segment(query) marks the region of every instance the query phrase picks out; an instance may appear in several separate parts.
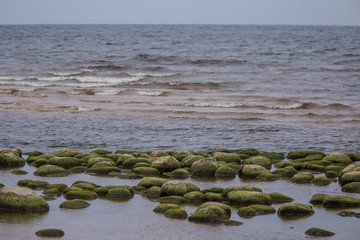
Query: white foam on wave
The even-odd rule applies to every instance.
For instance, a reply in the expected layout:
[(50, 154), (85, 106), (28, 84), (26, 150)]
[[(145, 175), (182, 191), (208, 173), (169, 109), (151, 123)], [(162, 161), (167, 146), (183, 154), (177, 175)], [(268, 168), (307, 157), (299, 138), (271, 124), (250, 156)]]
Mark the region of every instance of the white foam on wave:
[(77, 75), (83, 73), (80, 71), (75, 71), (71, 72), (48, 72), (52, 75), (57, 76), (64, 76), (64, 77), (68, 76)]
[(261, 104), (257, 104), (237, 103), (185, 103), (173, 104), (165, 103), (161, 103), (158, 105), (167, 106), (174, 106), (195, 107), (202, 107), (227, 108), (238, 108), (242, 107), (255, 108), (259, 108), (274, 109), (283, 110), (298, 109), (302, 107), (304, 103), (296, 103), (288, 105), (279, 105)]
[(99, 92), (94, 93), (97, 95), (116, 95), (126, 90), (127, 89), (105, 89), (107, 90), (103, 90)]
[(160, 96), (164, 94), (164, 92), (160, 91), (138, 91), (137, 93), (138, 95), (147, 96)]

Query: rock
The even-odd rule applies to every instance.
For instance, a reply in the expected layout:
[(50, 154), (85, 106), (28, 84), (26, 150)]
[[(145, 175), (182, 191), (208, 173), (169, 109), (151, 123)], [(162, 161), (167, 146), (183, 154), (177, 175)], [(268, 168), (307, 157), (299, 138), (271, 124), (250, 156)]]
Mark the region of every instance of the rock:
[(75, 187), (80, 188), (84, 190), (94, 191), (94, 190), (96, 187), (96, 185), (92, 183), (86, 182), (80, 182), (76, 183), (73, 183), (71, 187)]
[(308, 173), (298, 173), (294, 175), (290, 180), (291, 182), (298, 183), (307, 183), (311, 182), (311, 180), (315, 177), (312, 174)]
[(81, 166), (82, 162), (82, 160), (77, 158), (71, 157), (53, 157), (48, 160), (47, 164), (51, 165), (55, 165), (63, 168), (68, 169), (78, 166)]
[(321, 193), (316, 193), (318, 194), (314, 194), (310, 201), (311, 204), (323, 204), (324, 199), (329, 196), (329, 195)]
[(173, 195), (182, 196), (186, 194), (188, 192), (186, 184), (180, 181), (174, 180), (172, 180), (165, 183), (161, 186), (161, 189), (162, 195), (169, 196)]
[(61, 237), (65, 235), (64, 231), (60, 229), (42, 229), (44, 230), (40, 230), (35, 233), (37, 236), (42, 237)]
[(79, 209), (86, 208), (90, 206), (90, 204), (84, 200), (80, 199), (75, 199), (71, 200), (68, 200), (61, 203), (59, 207), (61, 208), (72, 209)]
[(199, 203), (204, 202), (206, 198), (205, 199), (205, 195), (202, 192), (198, 191), (191, 191), (193, 192), (186, 193), (184, 196), (186, 202), (189, 203)]
[(236, 171), (235, 171), (231, 168), (227, 166), (222, 166), (218, 168), (214, 174), (215, 177), (235, 177), (237, 173)]
[(336, 172), (338, 173), (344, 169), (344, 166), (333, 165), (329, 165), (325, 167), (325, 172), (332, 171)]
[(276, 213), (276, 212), (275, 208), (267, 205), (260, 205), (257, 204), (253, 205), (248, 206), (256, 211), (256, 215), (263, 215)]
[(128, 189), (122, 188), (113, 188), (109, 190), (108, 191), (106, 197), (111, 198), (115, 198), (128, 199), (132, 198), (132, 195)]
[[(125, 189), (129, 191), (132, 197), (134, 195), (135, 191), (132, 187), (124, 185), (108, 185), (110, 186), (98, 187), (93, 190), (96, 193), (100, 196), (105, 197), (108, 195), (109, 191), (109, 190), (119, 188)], [(111, 192), (110, 194), (112, 194)], [(126, 194), (127, 196), (127, 193)]]
[(198, 176), (213, 176), (216, 171), (218, 168), (218, 164), (215, 159), (209, 158), (206, 159), (198, 160), (191, 165), (190, 171), (191, 171), (193, 175)]
[(190, 155), (188, 156), (183, 159), (181, 163), (182, 167), (191, 167), (191, 165), (195, 162), (200, 160), (204, 160), (205, 158), (205, 157), (198, 155)]
[(300, 203), (284, 203), (279, 207), (278, 212), (277, 212), (280, 217), (289, 217), (306, 216), (310, 216), (314, 214), (314, 211), (311, 205)]
[(332, 195), (334, 196), (329, 196), (325, 197), (323, 202), (323, 206), (327, 208), (341, 208), (356, 207), (360, 207), (360, 198), (355, 197), (351, 196), (343, 195)]
[(316, 185), (324, 186), (329, 185), (332, 181), (328, 178), (325, 176), (318, 176), (320, 177), (313, 178), (311, 182), (312, 183)]
[(98, 149), (99, 150), (95, 150), (89, 153), (99, 154), (98, 155), (102, 156), (103, 155), (110, 154), (112, 153), (106, 150)]
[(156, 186), (154, 186), (146, 190), (145, 195), (151, 198), (157, 198), (161, 196), (161, 188)]
[(159, 157), (168, 156), (170, 156), (163, 150), (157, 150), (155, 151), (150, 154), (150, 155), (155, 158)]
[(342, 153), (336, 152), (326, 155), (323, 159), (331, 162), (335, 164), (340, 164), (345, 166), (352, 163), (352, 160), (346, 155)]
[(189, 151), (181, 150), (175, 152), (171, 155), (179, 161), (181, 162), (182, 160), (188, 156), (192, 155)]
[(217, 223), (223, 223), (223, 222), (228, 220), (231, 216), (231, 208), (230, 210), (230, 214), (228, 213), (220, 203), (204, 203), (207, 205), (201, 205), (188, 219), (189, 221), (198, 222), (203, 222), (208, 223), (206, 222)]
[(51, 188), (47, 189), (44, 189), (42, 193), (46, 196), (49, 197), (58, 197), (62, 195), (62, 193), (59, 189), (55, 188)]
[(267, 169), (270, 169), (272, 164), (270, 159), (264, 156), (254, 156), (249, 158), (245, 160), (244, 159), (244, 164), (254, 165), (258, 165), (263, 167)]
[(90, 168), (89, 168), (85, 171), (88, 173), (102, 175), (106, 175), (112, 172), (121, 172), (121, 169), (119, 167), (111, 166), (101, 166), (94, 164), (94, 166)]
[(222, 194), (210, 192), (206, 192), (205, 194), (205, 198), (209, 201), (216, 202), (220, 202), (225, 200), (222, 195)]
[(163, 203), (159, 204), (154, 210), (153, 208), (153, 212), (158, 213), (164, 213), (168, 210), (171, 209), (180, 209), (180, 206), (176, 204), (168, 203)]
[(354, 162), (359, 161), (360, 161), (360, 153), (350, 153), (346, 155)]
[(124, 162), (129, 159), (135, 159), (135, 157), (129, 154), (121, 154), (116, 161), (116, 166), (123, 165)]
[(307, 157), (309, 155), (318, 154), (322, 154), (320, 155), (325, 156), (325, 154), (321, 152), (313, 151), (291, 151), (293, 152), (289, 152), (287, 156), (288, 159), (299, 159)]
[(180, 169), (176, 169), (172, 171), (169, 175), (170, 177), (175, 178), (186, 178), (190, 176), (190, 175), (189, 171), (185, 168), (178, 168)]
[(257, 214), (256, 210), (250, 207), (243, 207), (239, 209), (238, 212), (237, 212), (240, 217), (244, 217), (247, 218), (256, 216)]
[(246, 206), (254, 204), (271, 205), (272, 201), (271, 197), (264, 193), (255, 191), (232, 191), (227, 194), (227, 197), (230, 203)]
[(231, 162), (235, 162), (241, 164), (242, 159), (241, 156), (241, 155), (234, 153), (216, 152), (213, 154), (213, 158), (215, 158), (215, 160), (219, 162), (222, 161), (229, 163)]
[(275, 167), (278, 168), (283, 168), (289, 166), (293, 166), (294, 164), (294, 163), (290, 161), (284, 160), (285, 161), (280, 161), (274, 164)]
[(267, 152), (262, 152), (258, 155), (263, 156), (264, 156), (268, 158), (272, 161), (280, 161), (284, 159), (285, 157), (284, 158), (284, 153)]
[(185, 210), (184, 210), (180, 208), (172, 208), (170, 209), (165, 212), (164, 211), (164, 216), (169, 218), (182, 219), (187, 219), (188, 215)]
[(130, 158), (126, 160), (122, 163), (122, 167), (126, 169), (131, 169), (137, 164), (141, 163), (145, 163), (150, 164), (151, 167), (151, 163), (150, 159), (146, 158)]
[(239, 226), (243, 224), (242, 222), (233, 220), (227, 220), (223, 222), (225, 224), (223, 225), (230, 226)]
[(172, 196), (167, 196), (159, 198), (158, 201), (161, 203), (169, 203), (180, 204), (184, 204), (185, 202), (185, 198), (181, 196), (174, 195)]
[(186, 188), (187, 188), (187, 192), (198, 191), (200, 191), (200, 188), (195, 184), (191, 182), (185, 182)]
[(338, 215), (344, 217), (355, 217), (353, 216), (357, 217), (360, 217), (360, 213), (355, 213), (357, 212), (344, 210), (340, 212), (336, 215)]
[(40, 189), (45, 187), (50, 184), (49, 183), (45, 181), (35, 181), (27, 179), (22, 179), (24, 180), (19, 180), (17, 184), (19, 186), (30, 187), (28, 188), (35, 189)]
[(360, 182), (353, 182), (346, 184), (342, 187), (342, 191), (344, 192), (359, 193), (360, 193)]
[(45, 200), (41, 197), (37, 195), (34, 191), (29, 188), (23, 187), (4, 187), (0, 189), (0, 210), (6, 211), (17, 212), (36, 212), (49, 211), (49, 206)]
[(263, 173), (259, 175), (256, 178), (260, 180), (269, 181), (273, 181), (279, 179), (279, 176), (271, 173)]
[(325, 176), (329, 178), (337, 178), (338, 177), (338, 173), (334, 171), (327, 171), (326, 173), (325, 171)]
[[(90, 158), (87, 162), (87, 167), (90, 168), (97, 163), (104, 162), (108, 162), (110, 164), (112, 165), (96, 165), (99, 166), (109, 166), (114, 167), (115, 165), (114, 161), (112, 159), (103, 157), (94, 157)], [(103, 164), (105, 163), (101, 163)]]
[(13, 174), (16, 175), (25, 175), (29, 172), (20, 169), (16, 169), (10, 172)]
[(9, 167), (13, 167), (24, 166), (26, 161), (22, 157), (22, 155), (21, 150), (17, 149), (5, 149), (1, 151), (0, 152), (0, 166)]
[(170, 172), (176, 169), (181, 168), (181, 163), (173, 157), (171, 156), (163, 156), (152, 162), (151, 167), (158, 169), (161, 172)]
[(218, 193), (222, 194), (224, 190), (224, 188), (218, 187), (213, 187), (211, 188), (203, 189), (201, 192), (205, 193), (204, 194), (208, 192), (217, 193)]
[(322, 237), (326, 237), (335, 235), (335, 233), (325, 230), (318, 228), (311, 228), (309, 229), (304, 233), (309, 236)]
[(261, 174), (265, 173), (269, 173), (271, 172), (267, 169), (259, 165), (246, 165), (239, 171), (239, 175), (246, 178), (255, 178), (259, 176)]
[(268, 193), (268, 195), (272, 198), (272, 202), (275, 203), (281, 203), (292, 202), (294, 199), (283, 194), (278, 192), (274, 192), (272, 193)]
[(248, 157), (255, 156), (256, 156), (260, 154), (260, 151), (256, 149), (251, 148), (247, 148), (245, 149), (239, 150), (238, 153), (240, 154), (244, 154), (250, 156)]
[(150, 167), (151, 164), (146, 162), (139, 162), (135, 164), (132, 169), (134, 169), (138, 167)]
[(158, 175), (160, 174), (158, 170), (156, 168), (148, 167), (137, 167), (133, 169), (133, 172), (137, 174), (144, 175)]
[(339, 182), (342, 186), (343, 185), (354, 182), (360, 182), (360, 171), (349, 171), (351, 172), (347, 172), (341, 175)]
[(70, 173), (65, 169), (54, 165), (42, 165), (44, 166), (40, 166), (34, 173), (34, 175), (38, 176), (55, 177), (61, 177), (66, 176)]
[(53, 154), (59, 157), (73, 157), (77, 155), (78, 153), (75, 151), (69, 148), (65, 148), (63, 149), (58, 151)]
[[(223, 190), (223, 191), (224, 196), (227, 196), (229, 192), (234, 191), (254, 191), (261, 192), (263, 191), (259, 188), (255, 187), (251, 185), (231, 185), (227, 187)], [(220, 193), (220, 191), (217, 192)]]
[(312, 164), (308, 162), (303, 162), (301, 163), (296, 163), (292, 166), (297, 170), (299, 171), (302, 170), (308, 170), (318, 172), (323, 172), (325, 171), (325, 167), (321, 165), (316, 164)]
[(280, 168), (272, 172), (273, 174), (284, 177), (291, 177), (297, 173), (298, 173), (296, 169), (292, 166), (288, 166), (284, 168)]
[(71, 168), (68, 170), (68, 171), (72, 173), (82, 173), (86, 171), (86, 167), (84, 166), (79, 166)]
[(77, 199), (92, 200), (98, 198), (98, 195), (94, 192), (87, 190), (74, 190), (76, 191), (71, 191), (67, 192), (64, 196), (64, 198), (68, 200)]

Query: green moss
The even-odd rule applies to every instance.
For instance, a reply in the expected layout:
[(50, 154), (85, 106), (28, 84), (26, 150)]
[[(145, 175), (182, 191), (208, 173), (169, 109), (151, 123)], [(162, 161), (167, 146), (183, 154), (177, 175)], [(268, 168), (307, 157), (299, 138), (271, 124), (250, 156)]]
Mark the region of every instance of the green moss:
[(335, 195), (331, 196), (326, 196), (323, 202), (323, 206), (327, 208), (341, 208), (356, 207), (360, 207), (360, 198), (355, 197), (351, 196), (343, 195)]
[(59, 157), (73, 157), (77, 155), (78, 153), (75, 151), (69, 148), (65, 148), (63, 149), (58, 151), (53, 154)]
[(328, 171), (333, 171), (338, 173), (344, 169), (344, 166), (333, 165), (329, 165), (325, 167), (325, 168), (326, 173)]
[(252, 165), (247, 165), (243, 166), (243, 168), (239, 171), (239, 175), (245, 178), (255, 178), (261, 174), (265, 173), (269, 173), (271, 172), (267, 169), (259, 165), (255, 165), (251, 164)]
[(47, 186), (48, 184), (49, 186), (49, 183), (45, 181), (35, 181), (31, 180), (27, 183), (27, 187), (31, 188), (32, 189), (41, 189)]
[(232, 191), (227, 194), (228, 202), (239, 205), (246, 206), (254, 204), (259, 204), (268, 205), (272, 203), (272, 201), (271, 197), (264, 193), (255, 191)]
[(227, 166), (222, 166), (218, 168), (214, 174), (214, 176), (219, 177), (235, 177), (237, 173), (236, 171), (235, 171), (231, 168)]
[(321, 193), (316, 193), (318, 194), (314, 194), (310, 201), (311, 204), (322, 204), (325, 198), (329, 196), (329, 195)]
[(43, 192), (44, 195), (53, 197), (57, 197), (61, 196), (62, 193), (61, 190), (60, 190), (56, 188), (50, 188), (48, 189), (44, 189)]
[(225, 200), (222, 195), (222, 194), (210, 192), (206, 192), (205, 195), (206, 200), (214, 202), (220, 202)]
[(74, 199), (72, 200), (68, 200), (61, 203), (59, 207), (61, 208), (72, 209), (79, 209), (86, 208), (90, 206), (90, 203), (86, 202), (85, 200), (79, 199)]
[(346, 184), (342, 187), (342, 191), (344, 192), (359, 193), (360, 193), (360, 182), (353, 182)]
[(352, 160), (346, 155), (342, 153), (336, 152), (326, 155), (323, 159), (331, 162), (335, 164), (340, 164), (345, 166), (352, 163)]
[(257, 179), (267, 181), (273, 181), (279, 179), (279, 176), (276, 175), (271, 173), (263, 173), (259, 175), (258, 174)]
[(164, 156), (160, 157), (151, 163), (151, 167), (158, 169), (161, 172), (170, 172), (176, 169), (181, 168), (181, 163), (173, 157), (171, 156)]
[(278, 192), (271, 192), (273, 193), (268, 193), (268, 195), (272, 198), (272, 202), (275, 203), (281, 203), (292, 202), (294, 199), (288, 196)]
[(29, 156), (27, 157), (38, 156), (44, 154), (43, 152), (37, 151), (33, 151), (31, 152), (27, 152), (23, 154), (25, 155)]
[(94, 184), (85, 182), (78, 182), (80, 183), (76, 183), (71, 186), (73, 187), (77, 187), (82, 189), (85, 190), (93, 191), (95, 188)]
[(156, 158), (157, 157), (169, 156), (166, 151), (162, 150), (157, 150), (155, 151), (150, 154), (151, 156)]
[(255, 187), (251, 185), (231, 185), (227, 187), (223, 190), (224, 197), (225, 196), (227, 196), (229, 192), (234, 191), (254, 191), (261, 192), (263, 191), (259, 188)]
[(186, 194), (188, 192), (186, 184), (180, 181), (174, 180), (172, 180), (165, 183), (161, 186), (162, 195), (168, 196), (175, 195), (182, 196)]
[(111, 153), (110, 154), (106, 154), (103, 156), (110, 159), (115, 163), (116, 162), (121, 155), (122, 154), (114, 153), (115, 154)]
[(157, 198), (161, 196), (161, 188), (156, 186), (154, 186), (146, 190), (145, 195), (151, 198)]
[(346, 155), (354, 162), (359, 161), (360, 161), (360, 153), (350, 153)]
[(156, 168), (148, 167), (136, 167), (138, 168), (134, 168), (133, 171), (134, 173), (142, 175), (158, 175), (160, 174), (158, 170)]
[(130, 158), (126, 160), (122, 163), (123, 168), (128, 169), (132, 169), (134, 166), (135, 165), (139, 163), (146, 163), (150, 164), (151, 163), (149, 159), (145, 158)]
[(344, 211), (340, 211), (337, 215), (344, 217), (354, 217), (354, 216), (359, 218), (360, 217), (360, 213), (355, 213), (357, 212), (346, 210), (342, 210)]
[(215, 205), (208, 205), (210, 206), (202, 207), (200, 206), (188, 219), (189, 221), (198, 222), (203, 222), (208, 223), (206, 222), (215, 223), (221, 223), (229, 219), (230, 217), (226, 211), (222, 208)]
[(176, 151), (171, 154), (171, 155), (179, 161), (181, 162), (182, 160), (188, 156), (192, 155), (189, 151), (179, 150), (181, 151)]
[(83, 189), (76, 187), (68, 187), (63, 190), (63, 194), (65, 194), (69, 192), (70, 191), (82, 191)]
[(170, 177), (175, 178), (186, 178), (190, 176), (190, 175), (189, 171), (185, 168), (178, 168), (180, 169), (176, 169), (172, 171), (169, 175)]
[(37, 236), (42, 237), (61, 237), (65, 235), (66, 234), (62, 231), (64, 230), (58, 229), (42, 229), (44, 230), (40, 230), (35, 233)]
[(181, 162), (182, 167), (191, 167), (191, 165), (195, 162), (200, 160), (204, 160), (206, 158), (200, 155), (189, 155), (185, 157)]
[(89, 153), (94, 153), (102, 156), (103, 155), (110, 154), (112, 153), (106, 150), (98, 149), (99, 150), (95, 150)]
[(293, 166), (294, 164), (294, 163), (290, 161), (287, 161), (283, 160), (285, 161), (280, 161), (274, 164), (275, 167), (278, 168), (283, 168), (289, 166)]
[(129, 154), (124, 154), (120, 155), (116, 161), (116, 165), (118, 166), (123, 164), (126, 160), (135, 158), (135, 157)]
[(184, 204), (185, 202), (185, 198), (181, 196), (174, 195), (172, 196), (167, 196), (159, 198), (158, 201), (161, 203), (169, 203), (180, 204)]
[(164, 211), (164, 216), (170, 218), (181, 219), (185, 219), (189, 216), (188, 215), (185, 210), (184, 210), (180, 208), (172, 208), (170, 209), (165, 212)]
[(284, 203), (279, 207), (278, 212), (277, 212), (279, 216), (284, 217), (288, 217), (305, 216), (309, 216), (314, 214), (314, 211), (311, 205), (300, 203)]
[(195, 184), (191, 182), (185, 182), (186, 188), (188, 193), (189, 192), (196, 191), (200, 191), (200, 188)]
[(304, 233), (309, 236), (320, 237), (327, 237), (335, 235), (335, 233), (325, 230), (318, 228), (311, 228), (309, 229)]
[(10, 172), (13, 174), (16, 175), (26, 175), (28, 172), (25, 171), (20, 169), (16, 169)]
[(82, 162), (80, 159), (72, 157), (53, 157), (55, 158), (50, 158), (47, 163), (47, 164), (52, 165), (54, 165), (67, 169), (78, 166), (80, 166)]
[(113, 166), (115, 165), (113, 160), (109, 159), (110, 158), (100, 157), (92, 157), (94, 158), (90, 158), (87, 162), (87, 167), (90, 168), (95, 164), (101, 162), (109, 162)]
[(311, 182), (314, 184), (324, 186), (329, 185), (331, 182), (331, 180), (325, 176), (318, 176), (320, 177), (313, 178)]
[(220, 187), (213, 187), (211, 188), (203, 189), (201, 192), (205, 193), (204, 194), (208, 192), (217, 193), (222, 194), (224, 190), (224, 188)]
[(270, 169), (272, 164), (270, 159), (264, 156), (254, 156), (249, 158), (245, 160), (244, 159), (244, 164), (248, 164), (257, 165), (261, 166), (267, 169)]
[(249, 217), (253, 217), (257, 215), (257, 211), (254, 209), (250, 207), (243, 207), (239, 209), (238, 212), (237, 212), (240, 217), (244, 217), (248, 218)]
[(297, 170), (299, 171), (302, 170), (309, 170), (319, 172), (323, 172), (325, 171), (325, 167), (321, 165), (316, 164), (312, 164), (308, 162), (304, 162), (302, 163), (296, 163), (292, 166)]
[(260, 154), (260, 151), (256, 149), (251, 148), (247, 148), (245, 149), (239, 150), (238, 153), (247, 155), (251, 157), (252, 156), (256, 156)]
[(128, 199), (132, 198), (132, 195), (128, 189), (122, 188), (113, 188), (109, 190), (108, 191), (106, 197), (111, 198), (115, 198)]
[(297, 171), (294, 167), (290, 166), (288, 166), (284, 168), (280, 168), (272, 172), (273, 174), (284, 177), (291, 177), (297, 173)]
[(70, 168), (68, 171), (72, 173), (82, 173), (86, 171), (86, 167), (82, 166), (78, 166), (76, 167)]
[(19, 186), (27, 187), (29, 182), (33, 180), (27, 179), (22, 179), (18, 181), (17, 184)]
[(310, 180), (314, 179), (314, 176), (312, 174), (308, 173), (298, 173), (294, 175), (290, 180), (291, 182), (296, 183), (308, 183), (312, 181)]
[(41, 166), (46, 165), (48, 161), (47, 159), (39, 159), (35, 161), (30, 164), (30, 165), (35, 167), (37, 168)]
[(17, 151), (10, 149), (5, 149), (0, 152), (0, 166), (11, 167), (24, 166), (26, 161), (22, 158), (20, 153)]
[(321, 152), (315, 151), (291, 151), (293, 152), (289, 152), (287, 156), (288, 159), (299, 159), (307, 157), (309, 155), (319, 154), (323, 156), (325, 156), (325, 154)]
[(169, 180), (167, 179), (155, 177), (144, 177), (138, 184), (138, 186), (142, 186), (146, 188), (149, 188), (153, 186), (157, 186), (160, 187)]
[(327, 171), (325, 174), (326, 177), (331, 178), (337, 178), (338, 177), (338, 173), (334, 171)]
[(139, 162), (135, 164), (132, 169), (134, 169), (138, 167), (150, 167), (151, 164), (147, 162)]
[(218, 164), (215, 159), (210, 158), (206, 159), (198, 160), (191, 165), (190, 171), (191, 171), (193, 175), (198, 176), (213, 176), (216, 171), (218, 168)]
[(191, 191), (193, 192), (186, 193), (184, 196), (186, 202), (191, 203), (198, 203), (206, 201), (204, 200), (206, 199), (204, 194), (199, 191)]
[(344, 185), (348, 183), (355, 182), (360, 182), (360, 171), (350, 171), (352, 172), (347, 172), (340, 177), (339, 183), (342, 185)]
[(111, 172), (121, 172), (121, 169), (118, 167), (103, 167), (99, 166), (97, 167), (92, 167), (86, 170), (87, 173), (89, 173), (101, 175), (105, 175), (110, 173)]
[(257, 215), (263, 215), (276, 213), (276, 212), (275, 208), (267, 205), (260, 205), (256, 204), (254, 205), (250, 205), (249, 207), (255, 210)]
[(62, 191), (69, 186), (65, 185), (67, 184), (63, 184), (59, 183), (61, 184), (51, 184), (47, 185), (44, 189), (48, 189), (55, 188), (60, 189), (58, 190)]
[(266, 152), (262, 152), (258, 155), (263, 156), (264, 156), (268, 158), (272, 161), (280, 161), (284, 159), (285, 158), (284, 153), (267, 152)]
[(64, 168), (53, 165), (44, 165), (40, 167), (34, 172), (34, 175), (39, 176), (56, 177), (60, 177), (65, 176), (69, 174), (69, 172), (65, 169)]
[(176, 204), (168, 203), (161, 203), (163, 204), (159, 204), (154, 210), (153, 208), (153, 212), (158, 213), (164, 213), (170, 209), (180, 209), (180, 206)]
[(222, 161), (229, 163), (231, 162), (235, 162), (241, 164), (242, 160), (241, 155), (234, 153), (216, 152), (213, 155), (213, 156), (217, 162)]
[(109, 190), (112, 189), (119, 188), (123, 188), (128, 190), (131, 194), (132, 195), (134, 195), (134, 191), (135, 192), (133, 188), (129, 186), (123, 185), (108, 185), (110, 186), (99, 187), (95, 188), (94, 191), (96, 193), (100, 196), (104, 196), (103, 197), (107, 195)]
[(74, 190), (76, 191), (71, 191), (67, 192), (64, 196), (65, 199), (69, 200), (73, 199), (77, 199), (92, 200), (98, 198), (98, 195), (94, 192), (87, 190), (79, 190), (81, 191)]

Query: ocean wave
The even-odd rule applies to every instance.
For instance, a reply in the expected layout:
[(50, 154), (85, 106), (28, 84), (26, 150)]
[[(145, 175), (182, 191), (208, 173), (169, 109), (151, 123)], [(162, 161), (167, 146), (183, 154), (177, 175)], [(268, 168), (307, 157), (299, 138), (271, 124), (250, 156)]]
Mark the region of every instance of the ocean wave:
[(82, 73), (82, 71), (74, 71), (70, 72), (49, 72), (50, 75), (65, 77), (73, 76), (78, 75)]
[(165, 103), (159, 103), (159, 105), (168, 106), (176, 106), (191, 107), (210, 108), (208, 107), (219, 108), (263, 108), (268, 109), (287, 110), (296, 109), (300, 109), (305, 105), (302, 103), (295, 103), (287, 105), (280, 105), (260, 104), (239, 103), (181, 103), (177, 104)]
[(161, 96), (165, 95), (165, 92), (159, 91), (138, 91), (137, 94), (143, 96)]

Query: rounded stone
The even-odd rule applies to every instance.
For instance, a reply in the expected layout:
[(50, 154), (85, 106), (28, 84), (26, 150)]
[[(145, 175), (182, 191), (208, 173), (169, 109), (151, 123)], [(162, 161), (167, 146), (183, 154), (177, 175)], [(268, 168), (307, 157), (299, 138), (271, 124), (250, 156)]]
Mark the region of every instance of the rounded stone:
[(170, 218), (181, 219), (185, 219), (189, 216), (188, 215), (184, 209), (178, 208), (172, 208), (170, 209), (165, 212), (164, 211), (164, 216)]
[(230, 203), (246, 206), (254, 204), (258, 204), (269, 205), (273, 202), (272, 201), (271, 197), (266, 194), (261, 192), (251, 191), (232, 191), (227, 194), (227, 197)]
[(311, 205), (300, 203), (284, 203), (279, 207), (278, 212), (277, 212), (279, 216), (283, 217), (287, 217), (306, 216), (310, 216), (314, 214), (314, 211)]
[(325, 230), (318, 228), (311, 228), (309, 229), (304, 233), (309, 236), (320, 237), (326, 237), (335, 235), (335, 233)]
[(41, 165), (34, 173), (34, 175), (39, 176), (56, 177), (60, 177), (68, 175), (69, 173), (67, 170), (61, 167), (53, 165)]
[(79, 199), (74, 199), (72, 200), (68, 200), (61, 203), (59, 207), (61, 208), (72, 209), (79, 209), (86, 208), (90, 206), (90, 203), (86, 202), (85, 200)]
[(61, 237), (65, 235), (64, 231), (60, 229), (42, 229), (44, 230), (40, 230), (35, 233), (37, 236), (42, 237)]

